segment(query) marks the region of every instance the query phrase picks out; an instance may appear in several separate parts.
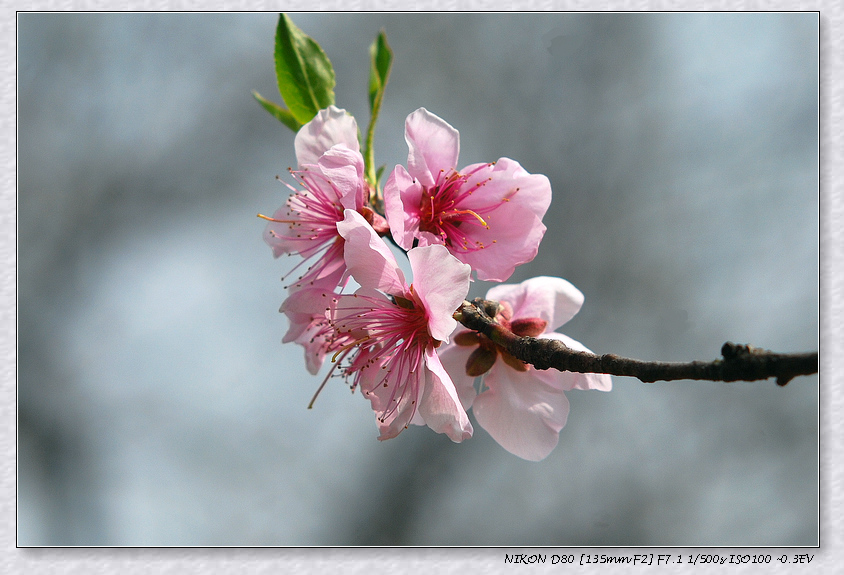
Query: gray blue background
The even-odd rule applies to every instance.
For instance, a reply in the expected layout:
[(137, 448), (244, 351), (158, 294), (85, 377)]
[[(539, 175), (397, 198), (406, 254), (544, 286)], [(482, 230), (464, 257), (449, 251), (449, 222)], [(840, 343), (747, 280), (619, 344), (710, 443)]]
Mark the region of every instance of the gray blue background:
[[(270, 213), (284, 201), (287, 189), (273, 179), (295, 163), (291, 132), (259, 108), (250, 90), (277, 100), (272, 59), (275, 14), (20, 14), (18, 26), (18, 545), (682, 545), (813, 545), (818, 543), (818, 377), (803, 377), (780, 389), (772, 381), (751, 383), (676, 382), (651, 384), (615, 377), (612, 393), (571, 392), (571, 413), (557, 449), (541, 464), (525, 462), (507, 453), (478, 428), (473, 439), (457, 445), (425, 428), (411, 428), (395, 440), (379, 444), (369, 404), (336, 381), (309, 411), (304, 408), (321, 380), (306, 373), (300, 347), (279, 344), (287, 323), (276, 311), (285, 294), (279, 279), (291, 262), (271, 258), (256, 212)], [(562, 330), (597, 352), (660, 360), (714, 359), (726, 339), (782, 351), (818, 350), (818, 18), (816, 14), (294, 14), (294, 21), (322, 45), (337, 69), (337, 103), (367, 123), (368, 44), (383, 27), (396, 56), (376, 137), (376, 160), (391, 167), (406, 160), (403, 118), (422, 105), (461, 130), (461, 165), (507, 156), (550, 178), (555, 196), (545, 221), (549, 229), (535, 261), (518, 269), (512, 281), (552, 274), (571, 280), (587, 296), (582, 312)], [(489, 286), (477, 282), (471, 295), (483, 295)]]

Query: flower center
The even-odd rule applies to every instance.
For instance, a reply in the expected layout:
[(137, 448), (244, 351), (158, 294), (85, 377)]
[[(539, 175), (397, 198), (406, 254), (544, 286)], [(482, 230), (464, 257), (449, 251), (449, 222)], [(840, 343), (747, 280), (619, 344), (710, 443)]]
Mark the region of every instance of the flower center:
[(428, 323), (425, 308), (417, 301), (412, 285), (403, 296), (394, 295), (389, 299), (364, 295), (345, 296), (339, 303), (335, 319), (331, 322), (336, 338), (346, 338), (347, 343), (335, 353), (331, 361), (348, 357), (350, 361), (342, 370), (347, 379), (352, 379), (351, 388), (355, 389), (359, 384), (366, 397), (376, 395), (380, 397), (380, 408), (376, 410), (382, 423), (396, 415), (403, 405), (411, 405), (408, 420), (415, 412), (426, 347), (435, 342), (428, 332)]
[(433, 188), (424, 188), (420, 202), (420, 219), (419, 230), (431, 233), (439, 238), (447, 246), (468, 251), (473, 251), (484, 248), (483, 244), (469, 239), (464, 231), (460, 229), (463, 224), (469, 224), (489, 229), (489, 225), (479, 210), (469, 209), (461, 205), (473, 192), (476, 187), (481, 186), (484, 182), (471, 186), (466, 186), (468, 179), (476, 170), (467, 174), (462, 174), (453, 169), (448, 171), (440, 170)]
[(337, 223), (344, 219), (344, 208), (340, 200), (343, 193), (322, 173), (305, 170), (296, 171), (289, 169), (291, 176), (299, 181), (301, 190), (284, 183), (293, 192), (286, 201), (285, 206), (276, 211), (272, 218), (258, 213), (258, 217), (272, 223), (267, 232), (273, 240), (271, 244), (277, 257), (282, 254), (298, 254), (304, 258), (282, 277), (283, 281), (306, 264), (307, 270), (292, 285), (296, 288), (312, 285), (318, 280), (334, 277), (339, 280), (342, 272), (339, 268), (343, 263), (343, 238), (337, 233)]
[(277, 220), (266, 218), (280, 223), (287, 223), (291, 231), (288, 237), (323, 242), (333, 239), (337, 235), (336, 228), (336, 223), (343, 220), (344, 209), (339, 200), (341, 193), (332, 182), (322, 174), (305, 170), (295, 170), (289, 169), (289, 173), (300, 182), (302, 189), (298, 190), (289, 185), (288, 186), (294, 193), (286, 200), (287, 209), (285, 218)]

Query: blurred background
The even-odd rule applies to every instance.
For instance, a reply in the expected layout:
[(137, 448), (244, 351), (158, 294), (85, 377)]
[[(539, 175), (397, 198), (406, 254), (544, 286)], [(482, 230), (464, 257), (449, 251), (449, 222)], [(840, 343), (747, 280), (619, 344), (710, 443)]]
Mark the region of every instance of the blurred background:
[[(18, 545), (176, 545), (805, 546), (818, 544), (818, 377), (800, 377), (781, 389), (772, 381), (749, 383), (676, 382), (649, 384), (616, 376), (613, 392), (570, 392), (571, 413), (556, 450), (540, 464), (520, 460), (497, 445), (482, 429), (461, 445), (419, 426), (380, 444), (369, 403), (335, 379), (310, 410), (305, 407), (322, 379), (306, 373), (301, 347), (279, 343), (288, 326), (277, 310), (286, 293), (279, 280), (294, 260), (273, 260), (255, 213), (270, 213), (285, 201), (287, 188), (273, 179), (295, 163), (292, 133), (260, 108), (250, 91), (278, 101), (272, 56), (277, 14), (24, 14), (18, 14)], [(375, 141), (377, 162), (392, 167), (407, 160), (402, 126), (407, 115), (422, 105), (461, 130), (460, 166), (506, 156), (551, 179), (554, 195), (539, 256), (516, 270), (511, 282), (542, 274), (565, 277), (585, 293), (585, 307), (563, 330), (595, 351), (653, 360), (715, 360), (726, 340), (787, 352), (818, 350), (818, 14), (298, 14), (291, 17), (323, 47), (335, 66), (337, 103), (367, 125), (368, 46), (383, 27), (396, 56)], [(476, 281), (470, 296), (482, 296), (490, 286)]]

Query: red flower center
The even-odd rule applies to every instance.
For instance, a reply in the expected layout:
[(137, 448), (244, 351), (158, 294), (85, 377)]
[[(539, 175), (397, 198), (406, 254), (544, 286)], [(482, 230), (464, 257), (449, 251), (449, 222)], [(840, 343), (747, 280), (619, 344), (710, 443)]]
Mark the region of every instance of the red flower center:
[(484, 248), (483, 243), (470, 239), (461, 227), (465, 223), (489, 229), (489, 225), (478, 211), (461, 207), (461, 203), (471, 195), (475, 189), (486, 182), (480, 182), (472, 186), (465, 186), (473, 172), (465, 175), (453, 170), (446, 171), (440, 170), (434, 186), (430, 188), (424, 188), (419, 208), (420, 220), (419, 229), (439, 237), (443, 244), (453, 249), (461, 249), (466, 252)]

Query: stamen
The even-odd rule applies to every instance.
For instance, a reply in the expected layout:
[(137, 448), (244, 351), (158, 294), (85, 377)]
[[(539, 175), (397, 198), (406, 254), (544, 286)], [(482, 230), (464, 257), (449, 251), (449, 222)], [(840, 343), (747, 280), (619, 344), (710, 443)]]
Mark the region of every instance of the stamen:
[(312, 409), (313, 406), (318, 396), (335, 370), (339, 364), (334, 363), (330, 369), (322, 382), (315, 393), (307, 407), (307, 409)]
[(477, 213), (472, 210), (468, 209), (466, 210), (453, 210), (442, 215), (442, 219), (450, 219), (451, 214), (469, 214), (477, 219), (481, 224), (487, 228), (489, 228), (489, 226), (485, 220)]
[(344, 346), (339, 349), (332, 357), (332, 362), (335, 362), (337, 357), (341, 352), (349, 350), (351, 348), (371, 339), (372, 339), (372, 335), (367, 335)]
[(277, 223), (284, 223), (293, 224), (297, 223), (296, 221), (292, 220), (281, 220), (269, 217), (259, 213), (258, 212), (257, 217), (258, 217), (265, 220)]

